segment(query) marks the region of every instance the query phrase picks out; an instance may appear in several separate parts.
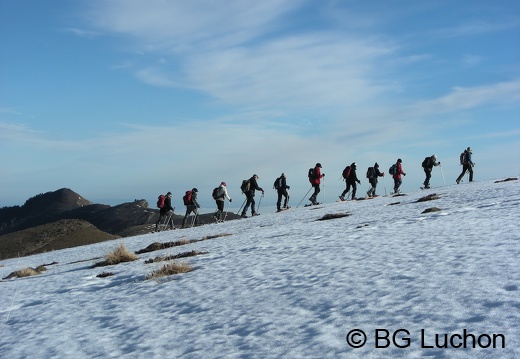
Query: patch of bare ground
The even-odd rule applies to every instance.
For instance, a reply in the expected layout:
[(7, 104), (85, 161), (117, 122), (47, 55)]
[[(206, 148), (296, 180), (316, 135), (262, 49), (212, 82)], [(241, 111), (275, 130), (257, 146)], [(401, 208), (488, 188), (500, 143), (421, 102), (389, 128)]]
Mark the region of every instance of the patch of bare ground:
[(519, 179), (517, 178), (505, 178), (507, 179), (499, 180), (498, 180), (493, 183), (501, 183), (511, 181), (515, 181)]
[(183, 262), (177, 263), (179, 262), (172, 262), (167, 264), (145, 277), (145, 280), (156, 279), (163, 277), (182, 273), (186, 273), (192, 271), (193, 267), (189, 263)]
[(350, 214), (348, 213), (336, 213), (332, 214), (326, 214), (322, 217), (316, 220), (320, 221), (335, 219), (350, 216)]
[(140, 258), (134, 253), (128, 251), (124, 244), (121, 244), (112, 251), (107, 254), (104, 261), (98, 262), (93, 267), (113, 265), (125, 262), (135, 261)]
[(159, 256), (153, 259), (146, 260), (144, 264), (149, 264), (164, 261), (172, 260), (182, 258), (190, 257), (199, 255), (208, 254), (208, 252), (204, 252), (193, 250), (192, 251), (180, 253), (179, 254), (163, 257)]
[(8, 275), (8, 276), (3, 278), (4, 280), (6, 279), (15, 278), (19, 278), (31, 276), (38, 275), (42, 273), (48, 269), (43, 265), (41, 265), (35, 268), (30, 267), (15, 271)]
[(433, 193), (433, 194), (428, 195), (419, 199), (416, 201), (417, 203), (429, 201), (434, 200), (440, 199), (440, 198), (437, 194)]
[(439, 208), (435, 207), (430, 207), (432, 208), (428, 208), (424, 210), (421, 214), (429, 213), (434, 212), (443, 211)]
[(151, 244), (145, 248), (135, 252), (137, 254), (148, 253), (154, 251), (185, 245), (198, 242), (222, 237), (230, 236), (233, 234), (226, 233), (221, 234), (206, 236), (200, 239), (189, 240), (187, 239), (183, 239), (176, 241), (163, 243), (155, 242)]
[(99, 278), (103, 278), (107, 277), (112, 276), (115, 274), (111, 272), (103, 272), (95, 276)]

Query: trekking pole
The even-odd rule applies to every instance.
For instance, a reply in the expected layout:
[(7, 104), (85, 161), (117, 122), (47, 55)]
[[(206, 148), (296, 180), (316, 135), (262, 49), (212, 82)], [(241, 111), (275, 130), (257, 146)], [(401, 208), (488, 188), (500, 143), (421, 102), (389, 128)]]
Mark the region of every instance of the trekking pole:
[[(223, 222), (226, 220), (227, 214), (229, 210), (230, 205), (228, 205), (228, 209), (226, 209), (224, 217)], [(224, 207), (226, 206), (225, 203), (225, 199), (224, 202)]]
[(325, 201), (325, 177), (323, 177), (323, 187), (322, 200), (323, 204)]
[(304, 196), (300, 202), (298, 203), (297, 208), (298, 208), (300, 204), (301, 204), (304, 199), (312, 189), (313, 188), (311, 185), (311, 187), (308, 191)]
[(260, 198), (257, 209), (257, 212), (259, 212), (260, 207), (263, 196), (264, 198), (264, 193), (262, 193), (262, 196)]
[(384, 183), (385, 195), (386, 198), (387, 194), (386, 181), (385, 176), (383, 176)]
[(440, 170), (443, 178), (444, 186), (446, 186), (445, 178), (443, 172), (442, 167), (443, 166), (439, 165)]
[(239, 214), (246, 202), (247, 198), (246, 198), (240, 207), (236, 214), (239, 215)]

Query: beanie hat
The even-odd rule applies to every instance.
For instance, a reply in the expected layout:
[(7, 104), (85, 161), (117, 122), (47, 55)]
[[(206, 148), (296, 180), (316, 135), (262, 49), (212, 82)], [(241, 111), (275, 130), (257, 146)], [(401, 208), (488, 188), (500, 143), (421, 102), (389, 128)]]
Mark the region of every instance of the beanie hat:
[(226, 182), (221, 182), (222, 187), (223, 186), (226, 186)]

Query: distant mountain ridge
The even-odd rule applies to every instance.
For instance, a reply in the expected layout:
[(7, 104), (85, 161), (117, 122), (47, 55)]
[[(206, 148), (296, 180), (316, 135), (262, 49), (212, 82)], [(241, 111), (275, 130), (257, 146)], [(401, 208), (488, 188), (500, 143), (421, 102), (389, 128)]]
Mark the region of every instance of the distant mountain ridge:
[[(152, 231), (159, 215), (158, 209), (150, 208), (148, 202), (143, 199), (114, 206), (93, 203), (77, 193), (66, 187), (55, 191), (37, 195), (27, 200), (24, 205), (0, 208), (0, 259), (33, 254), (42, 251), (60, 249), (93, 243), (106, 240), (143, 234)], [(201, 214), (199, 217), (202, 224), (212, 222), (211, 214)], [(180, 227), (183, 216), (174, 215), (173, 220), (176, 227)], [(228, 213), (227, 220), (240, 218), (232, 213)]]

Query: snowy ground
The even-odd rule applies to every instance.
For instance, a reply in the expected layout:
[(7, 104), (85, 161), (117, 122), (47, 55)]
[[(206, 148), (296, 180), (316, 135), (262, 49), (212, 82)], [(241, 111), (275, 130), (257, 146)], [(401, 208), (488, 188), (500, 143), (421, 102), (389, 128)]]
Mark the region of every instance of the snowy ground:
[[(0, 281), (0, 358), (389, 358), (520, 358), (520, 352), (520, 205), (520, 185), (518, 181), (499, 183), (487, 181), (415, 192), (402, 197), (381, 197), (371, 200), (328, 204), (307, 208), (294, 208), (285, 212), (189, 229), (146, 235), (0, 262), (0, 274), (2, 278), (19, 269), (57, 262), (41, 275)], [(140, 255), (139, 261), (92, 269), (92, 264), (121, 243), (134, 252), (152, 243), (201, 238), (218, 234), (232, 235)], [(183, 259), (195, 267), (194, 271), (156, 281), (143, 278), (165, 263), (144, 264), (145, 259), (185, 252), (191, 250), (207, 251), (208, 254)], [(323, 215), (350, 212), (346, 217), (317, 222)], [(435, 192), (441, 199), (420, 203), (415, 200)], [(364, 330), (367, 342), (359, 349), (350, 345), (362, 344), (363, 334), (354, 329)], [(431, 206), (443, 211), (426, 214), (420, 213)], [(113, 276), (101, 278), (95, 276), (106, 271), (114, 272)]]

